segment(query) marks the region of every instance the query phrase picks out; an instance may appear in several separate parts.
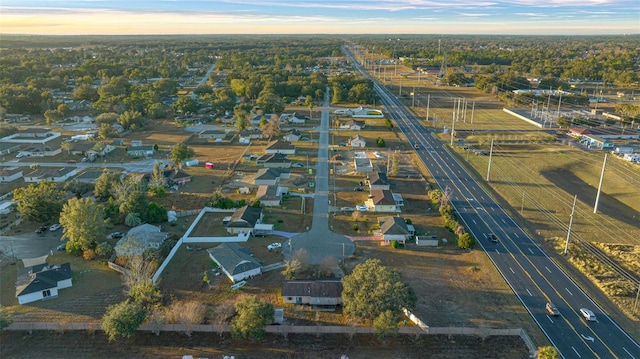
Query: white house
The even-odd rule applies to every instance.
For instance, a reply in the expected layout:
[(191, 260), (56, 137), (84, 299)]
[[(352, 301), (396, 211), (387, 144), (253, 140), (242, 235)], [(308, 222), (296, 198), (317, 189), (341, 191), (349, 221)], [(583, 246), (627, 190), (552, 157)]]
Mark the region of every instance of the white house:
[(24, 175), (23, 174), (22, 168), (18, 167), (3, 167), (5, 168), (0, 168), (0, 183), (11, 182), (20, 178)]
[(263, 213), (262, 209), (257, 207), (252, 207), (247, 205), (237, 209), (231, 217), (223, 222), (228, 233), (234, 235), (241, 233), (252, 233), (256, 224), (262, 223)]
[(130, 156), (151, 156), (155, 154), (155, 151), (154, 146), (149, 145), (147, 146), (132, 146), (127, 149), (127, 154)]
[(379, 233), (378, 234), (382, 236), (386, 245), (393, 241), (397, 241), (398, 243), (405, 244), (406, 240), (412, 237), (415, 231), (413, 225), (407, 225), (405, 219), (402, 217), (389, 216), (385, 217), (380, 217), (377, 219), (380, 226)]
[(72, 286), (72, 275), (69, 263), (58, 265), (49, 265), (45, 262), (31, 267), (26, 267), (18, 270), (16, 286), (16, 295), (19, 304), (24, 304), (40, 300), (57, 297), (60, 289), (68, 288)]
[(396, 201), (394, 200), (392, 192), (389, 190), (371, 190), (369, 197), (365, 204), (369, 208), (376, 212), (396, 212), (397, 208)]
[(301, 305), (306, 304), (315, 307), (323, 308), (327, 306), (335, 306), (342, 305), (342, 295), (343, 287), (340, 279), (324, 279), (320, 280), (289, 280), (283, 281), (282, 286), (281, 293), (284, 303)]
[(242, 247), (236, 243), (223, 243), (215, 247), (207, 250), (211, 259), (215, 262), (230, 280), (235, 283), (249, 278), (253, 276), (261, 274), (261, 265), (251, 254), (251, 250), (246, 247)]
[(284, 140), (288, 142), (294, 142), (299, 140), (301, 136), (301, 132), (298, 130), (294, 128), (294, 129), (289, 130), (283, 137)]
[(31, 172), (24, 175), (24, 181), (30, 183), (38, 183), (42, 181), (46, 180), (54, 182), (63, 182), (77, 174), (76, 168), (64, 167), (61, 168), (57, 167), (40, 167), (35, 170)]
[(365, 122), (363, 121), (355, 120), (351, 119), (346, 122), (342, 125), (339, 127), (342, 129), (356, 130), (360, 130), (364, 128), (365, 126)]
[(366, 142), (365, 138), (359, 135), (353, 135), (349, 140), (349, 145), (354, 148), (363, 148), (366, 146)]
[(291, 124), (305, 124), (307, 119), (308, 118), (296, 112), (292, 113), (287, 119), (287, 121)]
[(370, 190), (390, 190), (390, 184), (388, 179), (386, 173), (376, 172), (366, 178), (366, 184), (370, 186)]
[(119, 240), (114, 248), (116, 255), (142, 255), (147, 249), (158, 249), (164, 241), (168, 237), (168, 233), (162, 232), (160, 227), (147, 224), (143, 224), (133, 228), (128, 231), (126, 236), (120, 240)]

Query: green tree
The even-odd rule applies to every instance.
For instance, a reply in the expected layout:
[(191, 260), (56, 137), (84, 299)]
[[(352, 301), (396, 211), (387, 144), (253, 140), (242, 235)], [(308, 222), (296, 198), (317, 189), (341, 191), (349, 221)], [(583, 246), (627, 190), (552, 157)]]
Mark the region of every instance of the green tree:
[(400, 320), (399, 314), (390, 310), (386, 310), (379, 315), (373, 319), (373, 324), (372, 326), (374, 331), (380, 339), (388, 336), (396, 336), (398, 332), (398, 323)]
[(235, 304), (236, 315), (231, 322), (231, 328), (232, 336), (236, 338), (242, 338), (259, 339), (263, 337), (265, 332), (265, 327), (273, 322), (274, 316), (274, 310), (272, 304), (260, 300), (254, 295), (246, 297)]
[(71, 198), (63, 207), (60, 216), (60, 223), (63, 227), (63, 238), (69, 238), (66, 248), (67, 252), (77, 254), (96, 245), (98, 239), (104, 238), (107, 227), (107, 223), (105, 223), (105, 216), (104, 207), (100, 204), (92, 201), (88, 198)]
[(101, 257), (106, 258), (110, 257), (113, 252), (113, 248), (107, 241), (99, 243), (96, 247), (95, 252), (96, 255)]
[(21, 217), (25, 220), (39, 223), (56, 222), (65, 203), (64, 192), (57, 189), (56, 185), (50, 181), (43, 181), (37, 184), (31, 184), (28, 186), (15, 189), (13, 193), (14, 200), (17, 204), (17, 210)]
[(167, 211), (165, 208), (158, 204), (154, 202), (150, 202), (148, 206), (148, 222), (155, 223), (159, 223), (167, 221), (168, 215), (167, 216)]
[(343, 290), (342, 296), (344, 303), (344, 314), (362, 320), (372, 321), (387, 311), (399, 315), (403, 308), (412, 308), (417, 298), (412, 288), (406, 284), (400, 281), (400, 274), (396, 271), (383, 266), (379, 259), (370, 259), (365, 262), (356, 266), (352, 273), (342, 278)]
[(198, 102), (194, 99), (189, 96), (181, 96), (177, 101), (173, 103), (172, 107), (174, 111), (184, 114), (194, 114), (199, 110), (200, 106)]
[(139, 190), (134, 190), (124, 197), (120, 199), (121, 201), (119, 209), (120, 214), (126, 218), (130, 213), (135, 213), (140, 217), (141, 222), (145, 222), (147, 218), (148, 210), (148, 201), (146, 196), (144, 192)]
[(381, 147), (381, 148), (386, 146), (386, 144), (383, 138), (379, 137), (376, 140), (376, 145), (377, 147)]
[(307, 95), (305, 99), (305, 107), (306, 105), (309, 109), (310, 113), (309, 117), (311, 120), (312, 116), (312, 110), (314, 106), (313, 100), (312, 96), (308, 95)]
[(143, 223), (142, 222), (142, 221), (139, 214), (134, 212), (130, 212), (126, 214), (126, 215), (124, 223), (131, 228), (135, 227)]
[(464, 249), (470, 249), (474, 247), (475, 245), (475, 238), (469, 233), (464, 233), (458, 237), (457, 244), (459, 248)]
[(133, 336), (138, 328), (144, 321), (147, 315), (147, 310), (145, 309), (139, 304), (128, 300), (123, 302), (109, 306), (102, 319), (102, 328), (108, 336), (110, 342), (119, 337), (129, 338)]
[(136, 130), (144, 126), (144, 118), (141, 112), (135, 111), (126, 111), (118, 117), (118, 123), (127, 129)]
[[(146, 306), (158, 303), (162, 297), (158, 288), (154, 283), (152, 279), (154, 274), (158, 266), (144, 259), (142, 255), (133, 255), (129, 257), (126, 267), (130, 270), (124, 275), (124, 283), (128, 290), (128, 296), (136, 302)], [(135, 246), (140, 246), (140, 241), (133, 238), (128, 238), (130, 244), (132, 245), (131, 250), (136, 251)]]
[(92, 102), (98, 100), (99, 96), (97, 90), (90, 84), (82, 84), (77, 86), (73, 93), (73, 98), (76, 100), (86, 100)]
[(119, 175), (115, 172), (105, 169), (100, 176), (96, 179), (94, 187), (94, 196), (99, 199), (104, 201), (113, 196), (112, 190), (112, 186), (119, 182)]
[(182, 161), (187, 160), (191, 158), (195, 155), (195, 151), (183, 143), (179, 143), (171, 148), (170, 154), (170, 158), (178, 168), (182, 166)]
[(13, 321), (11, 315), (5, 307), (0, 305), (0, 331), (4, 330), (6, 328), (10, 325), (11, 325)]
[(542, 359), (556, 359), (560, 358), (559, 353), (555, 347), (551, 346), (546, 346), (538, 349), (538, 354), (537, 358)]

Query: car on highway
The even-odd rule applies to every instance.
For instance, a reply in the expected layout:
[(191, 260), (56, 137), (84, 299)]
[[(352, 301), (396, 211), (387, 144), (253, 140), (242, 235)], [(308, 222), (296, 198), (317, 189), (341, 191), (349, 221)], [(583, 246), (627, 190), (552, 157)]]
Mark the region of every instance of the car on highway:
[(52, 232), (56, 231), (62, 227), (62, 225), (60, 224), (54, 224), (50, 226), (49, 229)]
[(491, 233), (484, 234), (488, 240), (493, 243), (498, 243), (498, 239), (496, 235), (492, 233)]
[(414, 149), (419, 150), (420, 150), (420, 145), (416, 143), (416, 144), (413, 145)]
[(356, 206), (356, 210), (362, 212), (368, 212), (368, 208), (367, 206), (363, 204), (360, 204)]
[(557, 316), (561, 314), (560, 313), (556, 306), (551, 302), (547, 302), (545, 308), (548, 314), (553, 316)]
[(124, 237), (124, 234), (121, 232), (112, 232), (108, 237), (112, 239), (118, 239)]
[(271, 251), (276, 249), (280, 249), (282, 246), (282, 244), (278, 242), (276, 242), (269, 244), (267, 247), (268, 250)]
[(590, 310), (586, 308), (580, 308), (580, 312), (586, 321), (596, 321), (597, 319), (594, 313)]

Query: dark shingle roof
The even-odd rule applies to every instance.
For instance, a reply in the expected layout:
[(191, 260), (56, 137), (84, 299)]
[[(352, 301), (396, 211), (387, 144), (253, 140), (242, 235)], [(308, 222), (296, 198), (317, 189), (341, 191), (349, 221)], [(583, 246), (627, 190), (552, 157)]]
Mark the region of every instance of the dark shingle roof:
[(242, 273), (260, 267), (260, 265), (258, 261), (250, 255), (251, 252), (249, 248), (242, 247), (236, 243), (223, 243), (216, 247), (207, 250), (226, 271), (233, 275)]
[(262, 212), (262, 208), (252, 207), (247, 205), (240, 208), (235, 211), (226, 227), (254, 227), (257, 222), (260, 218)]
[(371, 190), (370, 195), (372, 198), (374, 205), (394, 205), (396, 204), (391, 191), (389, 190)]
[(49, 266), (45, 263), (31, 267), (24, 268), (19, 271), (16, 286), (16, 296), (39, 292), (47, 289), (51, 289), (57, 287), (58, 282), (64, 280), (72, 278), (70, 263)]
[(375, 173), (374, 173), (370, 176), (369, 181), (370, 185), (389, 185), (389, 181), (387, 177), (386, 173), (377, 172)]
[(384, 235), (409, 235), (410, 233), (404, 218), (400, 217), (387, 216), (378, 218), (378, 223), (380, 223), (380, 232)]
[(326, 280), (293, 280), (283, 281), (282, 286), (282, 290), (281, 292), (283, 297), (292, 296), (306, 296), (324, 298), (334, 298), (341, 297), (343, 287), (341, 281), (338, 279), (328, 279)]

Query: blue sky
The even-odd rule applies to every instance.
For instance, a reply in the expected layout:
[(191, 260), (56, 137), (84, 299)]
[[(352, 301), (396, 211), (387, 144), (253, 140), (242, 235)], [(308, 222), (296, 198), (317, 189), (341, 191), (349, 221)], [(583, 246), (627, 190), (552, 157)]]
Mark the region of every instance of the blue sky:
[(588, 34), (640, 34), (640, 0), (519, 0), (513, 1), (491, 0), (353, 0), (349, 1), (327, 0), (218, 0), (214, 1), (204, 0), (65, 0), (1, 0), (0, 5), (0, 33), (49, 34), (312, 34), (317, 33), (336, 34), (411, 34), (565, 34), (569, 35)]

